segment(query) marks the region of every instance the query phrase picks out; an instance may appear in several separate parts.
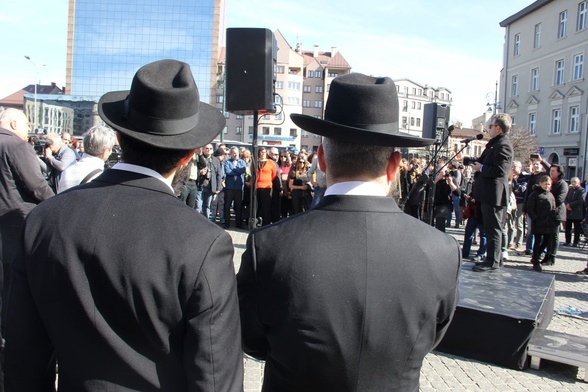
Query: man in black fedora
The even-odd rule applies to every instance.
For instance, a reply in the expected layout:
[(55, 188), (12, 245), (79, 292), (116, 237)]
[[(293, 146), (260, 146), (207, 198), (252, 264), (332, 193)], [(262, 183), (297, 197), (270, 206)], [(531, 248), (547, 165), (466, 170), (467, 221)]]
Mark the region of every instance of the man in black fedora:
[(325, 137), (318, 151), (319, 166), (326, 174), (328, 187), (324, 197), (313, 210), (251, 232), (237, 277), (244, 352), (266, 361), (263, 391), (417, 391), (423, 358), (441, 339), (451, 319), (456, 305), (458, 276), (461, 262), (459, 244), (451, 237), (403, 213), (389, 195), (402, 156), (393, 148), (431, 145), (434, 141), (398, 133), (398, 99), (395, 85), (390, 78), (376, 78), (358, 74), (350, 74), (333, 79), (324, 120), (293, 113), (290, 118), (301, 128)]
[(175, 197), (171, 185), (175, 173), (190, 162), (196, 148), (210, 142), (224, 128), (225, 120), (219, 111), (200, 101), (197, 87), (188, 64), (173, 60), (163, 60), (146, 65), (136, 72), (130, 91), (107, 92), (99, 101), (99, 114), (108, 125), (117, 131), (123, 161), (87, 184), (70, 189), (32, 211), (26, 223), (14, 265), (6, 334), (6, 375), (7, 391), (49, 391), (55, 389), (55, 361), (59, 367), (58, 390), (70, 391), (242, 391), (243, 373), (237, 296), (233, 262), (233, 249), (230, 236)]

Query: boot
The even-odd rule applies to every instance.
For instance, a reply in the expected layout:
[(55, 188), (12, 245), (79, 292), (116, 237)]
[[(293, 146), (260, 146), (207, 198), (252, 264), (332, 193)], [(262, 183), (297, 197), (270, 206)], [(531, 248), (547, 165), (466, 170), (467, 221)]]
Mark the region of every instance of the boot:
[(546, 254), (542, 261), (540, 263), (541, 265), (546, 266), (551, 266), (555, 264), (555, 259), (553, 255), (551, 254)]
[(531, 260), (532, 265), (533, 265), (532, 269), (535, 271), (539, 272), (543, 272), (542, 271), (541, 263), (537, 260)]

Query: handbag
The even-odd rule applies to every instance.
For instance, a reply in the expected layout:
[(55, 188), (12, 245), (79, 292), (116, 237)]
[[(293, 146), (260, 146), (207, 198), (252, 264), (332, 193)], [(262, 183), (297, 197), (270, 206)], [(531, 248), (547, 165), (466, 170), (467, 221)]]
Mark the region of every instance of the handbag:
[(468, 219), (474, 216), (475, 212), (475, 203), (469, 201), (466, 206), (463, 212), (463, 217), (466, 219)]

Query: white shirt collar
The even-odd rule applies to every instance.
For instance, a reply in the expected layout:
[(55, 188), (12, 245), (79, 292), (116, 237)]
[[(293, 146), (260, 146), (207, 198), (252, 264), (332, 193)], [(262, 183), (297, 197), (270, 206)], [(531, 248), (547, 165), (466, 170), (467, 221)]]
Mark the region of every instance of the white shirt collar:
[(113, 169), (127, 171), (145, 175), (148, 176), (153, 177), (161, 181), (167, 185), (173, 193), (174, 192), (173, 188), (161, 174), (151, 169), (137, 165), (119, 162), (115, 164), (112, 168)]
[(325, 196), (330, 195), (350, 195), (373, 196), (387, 196), (387, 190), (380, 185), (372, 182), (354, 181), (347, 181), (333, 184), (329, 186), (325, 192)]

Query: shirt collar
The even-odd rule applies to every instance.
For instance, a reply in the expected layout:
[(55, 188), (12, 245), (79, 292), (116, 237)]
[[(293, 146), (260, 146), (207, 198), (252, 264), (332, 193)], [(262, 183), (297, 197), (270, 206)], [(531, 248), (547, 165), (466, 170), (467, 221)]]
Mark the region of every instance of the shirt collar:
[(173, 188), (161, 174), (151, 169), (137, 165), (119, 162), (115, 164), (112, 168), (113, 169), (127, 171), (136, 173), (156, 178), (166, 184), (167, 187), (173, 192), (174, 192)]
[(376, 184), (372, 182), (354, 181), (348, 181), (333, 184), (329, 186), (325, 192), (325, 196), (330, 195), (349, 195), (372, 196), (387, 196), (387, 190), (380, 185)]

